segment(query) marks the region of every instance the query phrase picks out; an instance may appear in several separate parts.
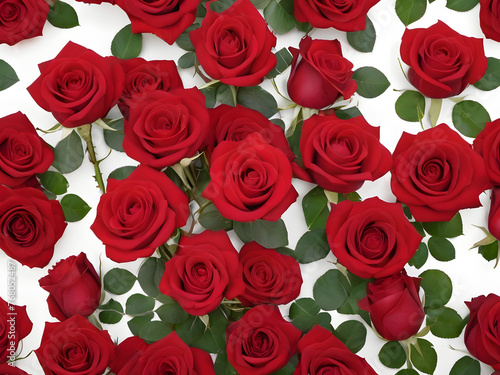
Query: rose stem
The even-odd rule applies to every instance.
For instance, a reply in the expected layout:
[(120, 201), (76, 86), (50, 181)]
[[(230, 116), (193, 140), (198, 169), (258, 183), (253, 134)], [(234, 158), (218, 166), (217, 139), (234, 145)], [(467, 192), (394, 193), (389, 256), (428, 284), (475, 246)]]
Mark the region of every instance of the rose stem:
[(103, 194), (105, 193), (105, 187), (101, 171), (99, 166), (100, 162), (97, 160), (92, 139), (91, 132), (92, 124), (88, 124), (79, 127), (78, 129), (79, 133), (84, 140), (86, 142), (90, 160), (94, 166), (95, 173), (94, 177), (100, 189)]

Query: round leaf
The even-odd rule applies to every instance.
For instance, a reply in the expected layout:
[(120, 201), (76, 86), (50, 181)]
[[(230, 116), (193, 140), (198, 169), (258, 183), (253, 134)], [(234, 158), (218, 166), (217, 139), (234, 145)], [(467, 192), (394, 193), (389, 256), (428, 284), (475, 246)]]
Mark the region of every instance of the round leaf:
[(129, 271), (125, 269), (119, 268), (113, 268), (104, 275), (103, 281), (104, 289), (109, 292), (117, 295), (121, 295), (131, 290), (137, 278)]
[(251, 109), (253, 109), (261, 113), (268, 118), (272, 117), (272, 116), (278, 112), (277, 103), (275, 98), (270, 93), (263, 89), (259, 86), (252, 86), (248, 87), (239, 87), (237, 95), (237, 103)]
[(363, 97), (368, 98), (374, 98), (382, 94), (390, 86), (390, 82), (389, 82), (384, 74), (377, 69), (373, 67), (361, 67), (354, 71), (352, 77), (357, 83), (357, 93)]
[(209, 325), (205, 330), (201, 338), (195, 342), (192, 346), (198, 348), (199, 348), (211, 353), (216, 353), (220, 351), (225, 348), (226, 343), (225, 338), (225, 332), (229, 322), (224, 314), (220, 308), (219, 308), (208, 314), (209, 320)]
[(397, 341), (389, 341), (382, 347), (380, 351), (378, 356), (380, 360), (386, 367), (393, 368), (399, 368), (403, 366), (406, 361), (406, 354), (404, 349), (401, 344)]
[(433, 236), (429, 239), (428, 243), (428, 247), (429, 251), (434, 258), (440, 261), (449, 261), (455, 259), (455, 249), (452, 243), (448, 240), (446, 238)]
[[(161, 321), (150, 321), (143, 324), (139, 329), (138, 336), (144, 340), (148, 342), (154, 342), (159, 340), (165, 337), (172, 332), (172, 327)], [(136, 318), (142, 318), (141, 316)]]
[(53, 167), (63, 174), (73, 172), (82, 164), (84, 157), (84, 153), (81, 139), (75, 130), (66, 137), (60, 141), (58, 143), (54, 149), (54, 160), (52, 164)]
[(417, 344), (420, 350), (420, 352), (413, 346), (412, 346), (410, 355), (411, 361), (418, 370), (427, 374), (433, 374), (437, 364), (437, 354), (433, 347), (433, 344), (428, 341), (424, 339), (418, 338), (417, 340)]
[(427, 0), (396, 0), (395, 9), (398, 16), (405, 26), (407, 26), (419, 19), (425, 14), (427, 4)]
[(121, 180), (126, 178), (137, 168), (134, 166), (124, 166), (119, 168), (118, 168), (113, 171), (109, 174), (108, 178), (112, 178), (116, 180)]
[(344, 304), (348, 297), (348, 294), (341, 282), (341, 279), (346, 279), (339, 270), (329, 270), (324, 274), (318, 278), (313, 288), (313, 295), (319, 307), (326, 311), (336, 310)]
[(449, 375), (481, 375), (481, 369), (479, 361), (468, 356), (464, 356), (455, 363), (451, 370)]
[(421, 285), (425, 292), (425, 308), (435, 308), (443, 306), (450, 300), (452, 293), (452, 283), (450, 278), (441, 270), (431, 269), (423, 272), (418, 276), (422, 278)]
[(127, 299), (125, 307), (125, 312), (130, 315), (137, 315), (142, 314), (146, 312), (152, 311), (154, 309), (155, 301), (152, 297), (141, 295), (143, 294), (133, 294)]
[(189, 316), (175, 300), (169, 297), (168, 296), (168, 300), (164, 300), (162, 305), (155, 311), (160, 319), (166, 323), (173, 324), (177, 324), (181, 323), (186, 320)]
[(449, 238), (453, 238), (459, 236), (463, 234), (463, 228), (462, 219), (460, 213), (457, 213), (450, 221), (446, 222), (426, 222), (422, 223), (423, 227), (427, 233), (433, 236), (437, 236)]
[(339, 325), (335, 331), (335, 336), (341, 340), (353, 353), (357, 353), (365, 345), (367, 332), (366, 328), (361, 322), (353, 320), (349, 320), (344, 322)]
[(205, 228), (213, 231), (222, 230), (228, 230), (232, 229), (232, 221), (223, 217), (217, 209), (212, 203), (211, 205), (204, 209), (198, 218), (198, 222)]
[(19, 81), (19, 79), (16, 73), (12, 67), (6, 62), (5, 61), (0, 59), (0, 91), (4, 90), (8, 88), (14, 84)]
[(72, 6), (60, 0), (54, 2), (54, 5), (50, 9), (47, 18), (48, 22), (54, 26), (58, 28), (72, 28), (80, 25), (79, 24), (78, 17), (76, 12)]
[(325, 258), (329, 254), (330, 250), (326, 235), (326, 231), (324, 228), (311, 231), (304, 233), (297, 243), (295, 251), (295, 257), (299, 263), (304, 264), (310, 263), (314, 261), (319, 260)]
[(187, 69), (193, 67), (195, 64), (195, 60), (196, 56), (194, 52), (190, 51), (184, 54), (179, 58), (178, 63), (179, 68), (183, 69)]
[(351, 46), (355, 49), (360, 52), (372, 52), (375, 42), (376, 38), (376, 34), (374, 26), (371, 20), (367, 16), (366, 21), (366, 28), (363, 30), (352, 32), (347, 32), (347, 40)]
[(264, 17), (266, 21), (269, 25), (276, 33), (280, 35), (288, 33), (295, 25), (294, 20), (293, 14), (289, 14), (283, 7), (280, 1), (275, 0), (271, 0), (270, 2), (264, 10)]
[(289, 316), (292, 321), (293, 325), (299, 329), (304, 332), (309, 331), (314, 325), (316, 321), (318, 315), (320, 311), (320, 308), (317, 303), (313, 299), (309, 298), (302, 298), (296, 300), (292, 303), (290, 307)]
[(128, 59), (135, 58), (139, 56), (142, 50), (142, 34), (139, 33), (137, 34), (132, 33), (131, 28), (131, 23), (122, 28), (115, 36), (112, 41), (111, 46), (111, 51), (113, 55), (121, 59)]
[(417, 91), (409, 90), (404, 92), (397, 100), (395, 105), (395, 109), (398, 116), (402, 119), (406, 121), (413, 122), (417, 122), (421, 120), (424, 116), (425, 110), (425, 99), (423, 95)]
[(498, 255), (498, 241), (495, 241), (487, 245), (482, 245), (478, 247), (478, 253), (482, 255), (487, 261), (490, 261), (494, 259), (497, 259)]
[(66, 194), (62, 199), (60, 203), (63, 210), (65, 217), (66, 222), (75, 222), (80, 220), (84, 218), (91, 208), (87, 204), (87, 203), (78, 196), (74, 194)]
[(447, 0), (446, 5), (447, 8), (457, 11), (462, 12), (468, 11), (474, 8), (479, 2), (479, 0)]
[(138, 273), (138, 280), (141, 287), (146, 294), (156, 299), (161, 293), (158, 287), (165, 269), (165, 264), (160, 258), (148, 257), (145, 261), (141, 266)]
[(248, 242), (255, 241), (265, 248), (274, 248), (288, 245), (288, 233), (284, 221), (280, 219), (274, 222), (262, 220), (256, 220), (252, 222), (233, 222), (233, 228), (240, 239), (244, 242)]
[(115, 299), (110, 299), (106, 304), (99, 306), (99, 310), (104, 310), (99, 313), (99, 321), (106, 324), (115, 324), (122, 320), (123, 314), (123, 308), (120, 303), (114, 300)]
[(488, 91), (493, 90), (500, 86), (500, 59), (492, 57), (488, 57), (488, 66), (486, 71), (483, 77), (473, 85), (477, 88), (484, 91)]
[(428, 258), (428, 248), (426, 244), (422, 242), (419, 246), (416, 252), (412, 258), (408, 261), (408, 264), (417, 268), (418, 269), (422, 267), (424, 265)]
[(131, 319), (127, 322), (127, 324), (132, 334), (138, 336), (140, 335), (140, 331), (145, 324), (150, 322), (153, 318), (155, 313), (151, 312), (144, 315), (137, 316)]
[(485, 108), (480, 103), (470, 100), (464, 100), (454, 105), (452, 112), (452, 120), (455, 127), (462, 134), (469, 137), (476, 137), (484, 128), (487, 122), (491, 122), (491, 118)]
[(179, 336), (187, 345), (191, 345), (200, 339), (205, 331), (206, 327), (202, 320), (197, 316), (189, 316), (185, 321), (175, 327), (175, 331)]
[(446, 307), (442, 307), (437, 309), (429, 309), (426, 311), (427, 317), (427, 324), (431, 326), (431, 331), (435, 336), (443, 338), (453, 338), (458, 337), (461, 333), (466, 324), (467, 320), (462, 319), (458, 313), (454, 310), (450, 308)]
[(42, 186), (49, 191), (57, 195), (65, 194), (69, 185), (67, 179), (61, 174), (57, 172), (51, 171), (47, 171), (44, 173), (36, 175), (39, 179)]

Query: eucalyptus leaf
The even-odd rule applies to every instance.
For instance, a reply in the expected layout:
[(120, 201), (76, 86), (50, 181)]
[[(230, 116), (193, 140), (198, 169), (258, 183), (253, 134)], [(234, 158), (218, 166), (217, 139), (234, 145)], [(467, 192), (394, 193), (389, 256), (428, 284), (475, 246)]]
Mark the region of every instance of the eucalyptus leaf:
[(127, 324), (132, 334), (136, 336), (140, 336), (140, 332), (143, 326), (147, 323), (151, 322), (154, 317), (154, 313), (152, 312), (147, 313), (147, 314), (134, 317), (127, 322)]
[(195, 64), (195, 60), (196, 56), (194, 52), (193, 51), (189, 51), (184, 54), (179, 58), (178, 63), (179, 68), (183, 69), (187, 69), (193, 67)]
[[(173, 331), (171, 326), (161, 321), (156, 321), (152, 320), (144, 323), (139, 329), (138, 336), (144, 340), (148, 342), (154, 342), (160, 340), (165, 337)], [(137, 317), (133, 319), (141, 318), (142, 317)]]
[(328, 271), (317, 279), (313, 288), (313, 295), (315, 300), (320, 308), (326, 311), (336, 310), (344, 304), (348, 297), (348, 293), (342, 284), (342, 282), (345, 277), (340, 271), (334, 269)]
[(106, 273), (103, 278), (103, 284), (104, 290), (117, 295), (121, 295), (131, 290), (137, 279), (136, 276), (129, 271), (125, 269), (119, 268), (113, 268)]
[(139, 315), (148, 312), (152, 311), (154, 309), (155, 301), (152, 297), (141, 295), (143, 294), (133, 294), (127, 299), (126, 303), (125, 312), (130, 315)]
[(177, 301), (176, 301), (170, 297), (164, 296), (167, 297), (163, 301), (161, 306), (157, 309), (155, 311), (159, 318), (166, 323), (173, 324), (178, 324), (183, 322), (189, 318), (189, 314), (184, 311)]

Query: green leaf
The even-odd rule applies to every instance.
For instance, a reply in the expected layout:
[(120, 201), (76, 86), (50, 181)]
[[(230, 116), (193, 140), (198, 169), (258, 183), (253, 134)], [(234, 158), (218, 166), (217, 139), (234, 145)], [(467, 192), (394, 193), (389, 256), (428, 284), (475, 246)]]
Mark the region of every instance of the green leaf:
[(302, 201), (302, 207), (304, 215), (308, 229), (313, 230), (325, 228), (327, 219), (329, 214), (328, 205), (328, 200), (321, 187), (317, 186), (308, 192), (304, 197)]
[(363, 282), (357, 285), (355, 285), (349, 293), (349, 296), (346, 301), (337, 311), (342, 314), (359, 315), (368, 323), (370, 320), (369, 314), (366, 310), (361, 310), (358, 305), (358, 301), (366, 296), (366, 284), (371, 281), (368, 279), (363, 279)]
[(301, 159), (300, 144), (301, 135), (303, 123), (301, 120), (296, 126), (296, 127), (293, 133), (289, 136), (287, 138), (288, 141), (291, 149), (298, 159)]
[(461, 333), (467, 322), (467, 320), (462, 319), (460, 315), (454, 310), (450, 308), (446, 307), (441, 307), (437, 309), (426, 309), (427, 319), (427, 325), (431, 325), (431, 331), (435, 336), (443, 338), (454, 338), (458, 337)]
[(57, 172), (51, 171), (47, 171), (44, 173), (36, 175), (39, 179), (42, 186), (49, 191), (57, 195), (65, 194), (69, 185), (67, 179), (61, 174)]
[(294, 355), (286, 365), (280, 369), (270, 374), (273, 375), (293, 375), (294, 372), (297, 367), (298, 363), (298, 355)]
[(494, 259), (497, 259), (498, 253), (498, 241), (495, 241), (487, 245), (482, 245), (478, 247), (478, 253), (482, 255), (487, 261), (490, 261)]
[(368, 16), (366, 19), (366, 29), (352, 32), (347, 32), (347, 40), (350, 45), (355, 49), (360, 52), (372, 52), (375, 43), (376, 37), (376, 32), (373, 23)]
[(98, 307), (98, 309), (103, 310), (99, 314), (99, 318), (100, 322), (107, 324), (116, 324), (122, 319), (123, 315), (123, 308), (121, 304), (113, 299), (110, 299), (107, 303)]
[(398, 375), (421, 375), (418, 372), (413, 369), (402, 369), (395, 374)]
[(111, 178), (117, 180), (122, 180), (128, 177), (137, 167), (135, 166), (124, 166), (116, 169), (109, 174), (108, 178)]
[(227, 353), (225, 349), (218, 353), (214, 364), (214, 368), (216, 375), (233, 375), (238, 373), (236, 371), (229, 362), (227, 357)]
[(344, 109), (340, 109), (335, 111), (335, 115), (340, 119), (350, 119), (362, 115), (358, 107), (349, 107), (351, 108)]
[(460, 213), (457, 213), (450, 221), (446, 222), (426, 222), (422, 223), (423, 226), (426, 232), (432, 236), (437, 236), (449, 238), (453, 238), (459, 236), (463, 234), (463, 228), (462, 219)]
[(311, 298), (302, 298), (296, 300), (291, 304), (289, 312), (289, 316), (294, 326), (304, 332), (309, 331), (315, 325), (317, 317), (320, 311), (320, 308), (316, 302)]
[(85, 201), (84, 201), (78, 196), (74, 194), (66, 194), (62, 199), (60, 203), (63, 210), (65, 217), (66, 222), (75, 222), (80, 220), (84, 218), (91, 209)]
[(220, 13), (229, 8), (236, 0), (218, 0), (218, 1), (210, 3), (210, 9), (215, 12)]
[(193, 51), (195, 50), (189, 36), (189, 32), (193, 30), (197, 29), (202, 25), (199, 23), (195, 23), (189, 27), (177, 38), (176, 43), (181, 49), (188, 51)]
[(344, 304), (348, 297), (348, 293), (342, 284), (342, 282), (347, 282), (344, 275), (338, 269), (329, 270), (316, 280), (313, 289), (313, 297), (322, 310), (329, 311), (336, 310)]
[(58, 28), (71, 28), (79, 26), (79, 22), (78, 17), (76, 12), (72, 6), (60, 0), (54, 2), (54, 5), (50, 9), (47, 18), (48, 22), (54, 26)]
[(206, 103), (206, 107), (209, 108), (213, 108), (215, 105), (217, 101), (217, 89), (219, 86), (219, 84), (212, 84), (212, 85), (205, 87), (201, 88), (200, 91), (205, 95)]
[(271, 0), (267, 7), (264, 10), (264, 17), (266, 21), (269, 25), (276, 33), (280, 35), (288, 33), (295, 26), (294, 19), (293, 15), (289, 14), (282, 6), (280, 1), (276, 0)]
[(128, 24), (119, 31), (114, 37), (111, 44), (111, 51), (112, 55), (119, 58), (124, 60), (129, 59), (135, 58), (139, 56), (142, 50), (142, 33), (133, 34), (131, 28), (131, 24)]
[(220, 84), (217, 89), (216, 100), (222, 104), (225, 104), (234, 107), (236, 106), (236, 90), (234, 86), (232, 87), (228, 85), (222, 84)]
[(115, 120), (107, 124), (116, 131), (105, 129), (103, 129), (103, 134), (105, 142), (109, 147), (115, 150), (120, 152), (124, 152), (122, 145), (124, 137), (124, 120), (123, 118)]
[(442, 106), (443, 99), (439, 98), (440, 99), (432, 98), (430, 100), (431, 103), (429, 111), (429, 116), (431, 123), (431, 127), (435, 127), (437, 124), (440, 114)]
[(276, 221), (256, 220), (252, 222), (233, 222), (233, 228), (240, 239), (244, 242), (248, 242), (255, 241), (264, 247), (274, 249), (274, 248), (288, 245), (288, 233), (284, 221), (280, 219)]
[(150, 322), (153, 318), (155, 313), (151, 312), (144, 315), (134, 317), (127, 322), (127, 324), (130, 330), (133, 335), (139, 336), (140, 332), (140, 331), (145, 324)]
[(19, 79), (16, 73), (12, 67), (6, 62), (5, 61), (0, 59), (0, 91), (4, 90), (8, 88), (14, 84), (19, 81)]
[(486, 71), (483, 77), (474, 84), (475, 87), (481, 90), (486, 91), (490, 91), (495, 89), (500, 86), (500, 59), (492, 57), (488, 57), (488, 66)]
[(425, 308), (437, 308), (445, 305), (451, 298), (453, 288), (451, 280), (442, 270), (432, 269), (423, 272), (418, 276), (422, 278), (421, 285), (425, 292)]
[(408, 264), (417, 268), (418, 269), (422, 267), (424, 265), (428, 258), (428, 248), (426, 244), (422, 242), (419, 246), (416, 252), (412, 258), (408, 261)]
[(420, 349), (421, 355), (417, 349), (412, 345), (410, 356), (412, 364), (420, 371), (429, 374), (433, 374), (437, 364), (437, 356), (436, 352), (433, 347), (433, 344), (428, 341), (424, 339), (418, 338), (417, 340), (417, 344)]
[(66, 137), (60, 141), (58, 143), (54, 149), (54, 161), (51, 165), (60, 172), (64, 174), (75, 171), (82, 164), (84, 157), (84, 153), (81, 139), (75, 130)]
[(447, 8), (457, 11), (461, 12), (465, 12), (470, 10), (474, 8), (479, 2), (479, 0), (447, 0), (446, 5)]
[(297, 243), (295, 251), (295, 257), (299, 263), (304, 264), (311, 263), (311, 262), (325, 258), (330, 252), (330, 248), (327, 240), (325, 227), (317, 230), (309, 231), (303, 234)]
[(424, 237), (426, 236), (426, 234), (424, 230), (423, 226), (421, 222), (410, 222), (410, 224), (414, 226), (414, 227), (421, 236)]
[(484, 128), (487, 122), (491, 122), (491, 118), (486, 110), (480, 103), (470, 100), (464, 100), (454, 105), (452, 112), (452, 120), (455, 127), (459, 132), (466, 136), (475, 138)]
[(427, 0), (396, 0), (395, 9), (398, 16), (405, 26), (409, 25), (422, 17), (425, 13), (427, 5)]
[(171, 324), (178, 324), (184, 321), (189, 318), (189, 314), (184, 311), (177, 301), (176, 301), (170, 297), (166, 296), (168, 299), (163, 300), (162, 305), (157, 309), (155, 311), (158, 316), (163, 322)]
[(158, 298), (161, 294), (161, 293), (158, 287), (164, 272), (165, 268), (165, 263), (161, 259), (153, 257), (148, 257), (141, 266), (138, 273), (138, 280), (141, 287), (146, 294), (154, 298)]
[(125, 312), (130, 315), (138, 315), (154, 310), (155, 301), (152, 297), (141, 295), (143, 294), (133, 294), (127, 299), (125, 307)]
[(275, 53), (275, 55), (277, 59), (277, 63), (276, 65), (267, 75), (268, 78), (274, 78), (285, 71), (290, 65), (293, 59), (293, 57), (287, 48), (282, 48), (282, 49)]
[(121, 295), (131, 290), (134, 284), (137, 279), (134, 274), (129, 271), (125, 269), (119, 268), (113, 268), (104, 275), (103, 281), (104, 289), (109, 292), (117, 295)]
[(274, 124), (278, 125), (284, 132), (286, 128), (286, 126), (283, 120), (281, 119), (277, 119), (278, 118), (274, 119), (269, 120)]
[(195, 64), (195, 60), (196, 56), (194, 52), (193, 51), (189, 51), (184, 54), (179, 58), (178, 63), (179, 68), (183, 69), (187, 69), (193, 67)]
[(237, 95), (237, 103), (245, 107), (256, 110), (268, 118), (272, 117), (272, 116), (278, 112), (277, 104), (276, 100), (273, 95), (263, 89), (259, 86), (250, 86), (248, 87), (239, 87)]
[(449, 375), (481, 375), (481, 369), (479, 361), (468, 356), (464, 356), (455, 363), (451, 370)]
[(251, 0), (252, 4), (258, 9), (265, 9), (271, 0)]
[(357, 83), (357, 93), (363, 97), (368, 98), (374, 98), (382, 94), (390, 86), (390, 82), (389, 82), (384, 74), (376, 68), (372, 67), (361, 67), (354, 71), (352, 77)]
[[(169, 325), (161, 321), (148, 321), (141, 326), (137, 335), (144, 340), (148, 342), (154, 342), (160, 340), (165, 337), (172, 332), (172, 327)], [(141, 317), (135, 317), (138, 318), (143, 318)]]
[(225, 333), (226, 329), (230, 322), (228, 321), (220, 308), (219, 308), (208, 314), (209, 318), (209, 325), (205, 331), (200, 339), (195, 342), (192, 346), (199, 348), (211, 353), (216, 353), (224, 349), (226, 344), (225, 339)]
[(204, 324), (198, 316), (189, 316), (185, 321), (175, 327), (175, 331), (179, 336), (186, 344), (190, 346), (201, 338), (206, 328)]
[(228, 231), (228, 230), (232, 229), (233, 224), (232, 220), (224, 218), (213, 204), (211, 204), (206, 208), (204, 209), (198, 218), (198, 222), (206, 229), (214, 231), (220, 230), (224, 230)]
[(428, 239), (428, 247), (429, 251), (434, 258), (440, 261), (449, 261), (455, 259), (455, 249), (452, 243), (448, 239), (441, 237), (434, 236)]
[(401, 344), (397, 341), (389, 341), (382, 347), (380, 351), (378, 356), (381, 362), (387, 367), (396, 369), (401, 367), (405, 364), (406, 360), (406, 354), (404, 349)]
[(425, 97), (418, 91), (409, 90), (404, 92), (397, 100), (395, 105), (395, 109), (398, 116), (402, 119), (406, 121), (413, 122), (417, 122), (421, 120), (424, 116), (425, 112)]
[(358, 351), (362, 349), (365, 344), (366, 340), (367, 330), (365, 326), (361, 322), (352, 320), (342, 322), (335, 330), (335, 336), (341, 340), (353, 353), (357, 353)]

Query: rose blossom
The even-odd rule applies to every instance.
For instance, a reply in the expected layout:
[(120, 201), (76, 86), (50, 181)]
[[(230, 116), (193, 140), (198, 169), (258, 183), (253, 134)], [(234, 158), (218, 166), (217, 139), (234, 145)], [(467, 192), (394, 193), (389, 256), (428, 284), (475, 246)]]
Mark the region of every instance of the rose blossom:
[(54, 160), (54, 153), (52, 149), (37, 133), (33, 125), (25, 115), (19, 112), (0, 118), (0, 183), (12, 187), (18, 187), (37, 174), (46, 172), (49, 168)]
[(290, 75), (287, 84), (287, 90), (291, 100), (301, 106), (310, 108), (319, 109), (332, 104), (341, 97), (348, 99), (354, 94), (357, 88), (357, 83), (351, 78), (353, 73), (352, 69), (353, 65), (350, 61), (343, 57), (340, 42), (337, 40), (314, 40), (307, 36), (299, 42), (299, 49), (288, 47), (293, 56)]
[(90, 228), (106, 246), (106, 255), (115, 262), (127, 262), (135, 260), (140, 257), (147, 257), (154, 253), (156, 248), (166, 242), (175, 229), (184, 226), (189, 215), (188, 198), (165, 174), (144, 165), (140, 165), (125, 180), (108, 179), (107, 192), (101, 196), (97, 209), (96, 219)]
[(76, 314), (86, 317), (92, 314), (96, 309), (99, 304), (101, 297), (101, 281), (94, 267), (88, 260), (85, 253), (81, 253), (77, 256), (72, 255), (65, 259), (59, 261), (53, 268), (49, 270), (47, 275), (41, 278), (39, 281), (40, 286), (45, 290), (50, 293), (47, 299), (50, 314), (57, 319), (62, 321)]
[(327, 239), (333, 254), (337, 257), (338, 261), (352, 273), (362, 278), (381, 278), (401, 271), (405, 265), (414, 255), (421, 241), (422, 237), (406, 218), (401, 205), (397, 203), (388, 203), (381, 200), (377, 197), (372, 197), (361, 202), (343, 201), (331, 206), (331, 210), (327, 221), (326, 228)]
[(460, 94), (468, 85), (474, 83), (483, 77), (488, 65), (484, 51), (482, 39), (463, 36), (452, 29), (440, 20), (428, 28), (406, 29), (403, 35), (400, 50), (402, 61), (410, 66), (408, 73), (408, 80), (424, 95), (431, 98), (446, 98)]
[(494, 186), (500, 186), (500, 118), (491, 122), (487, 122), (484, 128), (476, 137), (473, 142), (473, 148), (483, 158), (487, 173)]
[(23, 370), (19, 368), (6, 363), (2, 364), (0, 364), (0, 373), (3, 375), (30, 375), (27, 373)]
[[(33, 325), (26, 312), (26, 306), (19, 306), (11, 304), (0, 298), (0, 364), (5, 363), (11, 358), (8, 357), (14, 357), (11, 352), (16, 352), (20, 341), (26, 337), (31, 331)], [(12, 326), (16, 329), (14, 331), (10, 330)], [(15, 326), (11, 325), (14, 320)]]
[(44, 0), (4, 0), (0, 2), (0, 44), (5, 43), (12, 46), (22, 40), (42, 35), (42, 30), (47, 18), (49, 11), (49, 4)]
[(236, 86), (255, 86), (262, 82), (264, 78), (276, 65), (276, 56), (270, 51), (276, 44), (276, 38), (269, 29), (263, 17), (249, 0), (238, 0), (222, 13), (217, 13), (211, 10), (208, 4), (207, 13), (202, 22), (201, 27), (188, 33), (195, 50), (196, 56), (206, 73), (214, 79), (220, 80), (224, 84)]
[(372, 323), (379, 334), (384, 338), (391, 341), (398, 341), (405, 340), (414, 335), (418, 332), (425, 317), (425, 313), (418, 294), (420, 285), (420, 279), (407, 276), (405, 270), (403, 272), (379, 279), (371, 283), (367, 284), (367, 296), (362, 299), (358, 302), (359, 307), (364, 310), (369, 312)]
[(408, 206), (415, 220), (424, 222), (435, 221), (449, 221), (460, 209), (480, 206), (479, 194), (491, 186), (482, 158), (471, 147), (460, 135), (445, 124), (442, 124), (414, 135), (403, 132), (393, 154), (393, 167), (391, 171), (391, 189), (397, 199)]
[(91, 50), (72, 42), (68, 42), (55, 58), (49, 61), (39, 64), (41, 74), (27, 89), (38, 105), (47, 111), (52, 112), (53, 116), (64, 126), (71, 128), (91, 123), (105, 116), (116, 103), (123, 90), (124, 80), (124, 72), (115, 56), (102, 57)]
[(495, 186), (492, 190), (490, 199), (491, 201), (488, 217), (488, 230), (495, 238), (500, 239), (500, 187)]
[(480, 8), (479, 15), (480, 27), (486, 37), (487, 38), (492, 39), (498, 42), (500, 41), (500, 9), (498, 0), (479, 0)]

